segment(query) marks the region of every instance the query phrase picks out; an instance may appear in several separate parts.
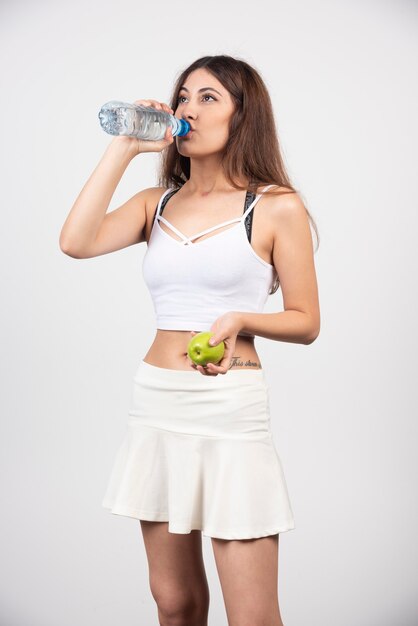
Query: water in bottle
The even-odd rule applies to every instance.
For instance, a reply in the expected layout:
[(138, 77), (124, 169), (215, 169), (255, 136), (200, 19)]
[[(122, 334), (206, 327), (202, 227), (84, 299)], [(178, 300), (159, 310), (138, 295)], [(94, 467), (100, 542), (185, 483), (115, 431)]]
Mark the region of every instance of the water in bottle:
[(103, 105), (98, 115), (101, 126), (104, 131), (112, 135), (125, 135), (135, 137), (142, 140), (156, 141), (164, 138), (167, 126), (171, 126), (173, 136), (184, 136), (190, 131), (190, 125), (186, 120), (177, 118), (166, 111), (158, 110), (150, 106), (138, 105), (114, 100), (110, 101)]

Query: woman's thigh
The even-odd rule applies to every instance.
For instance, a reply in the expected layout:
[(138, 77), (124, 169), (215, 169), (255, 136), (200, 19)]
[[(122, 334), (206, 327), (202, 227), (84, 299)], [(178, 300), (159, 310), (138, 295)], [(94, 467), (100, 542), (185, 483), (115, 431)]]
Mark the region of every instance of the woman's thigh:
[(244, 540), (227, 540), (212, 538), (212, 546), (225, 604), (229, 626), (253, 624), (281, 625), (281, 621), (278, 600), (278, 556), (279, 534), (260, 538)]
[(183, 607), (186, 612), (189, 607), (205, 611), (209, 605), (209, 592), (202, 551), (202, 538), (200, 530), (193, 530), (188, 534), (168, 533), (168, 522), (156, 522), (140, 520), (141, 527), (149, 568), (149, 581), (152, 594), (159, 607), (173, 613), (181, 612)]

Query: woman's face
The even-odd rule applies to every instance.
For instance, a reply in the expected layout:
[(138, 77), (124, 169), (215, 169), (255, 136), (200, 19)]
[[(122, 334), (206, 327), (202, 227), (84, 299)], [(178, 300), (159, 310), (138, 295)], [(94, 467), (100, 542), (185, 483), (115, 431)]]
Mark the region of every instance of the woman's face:
[(222, 153), (226, 145), (229, 135), (229, 123), (235, 107), (229, 92), (222, 85), (210, 72), (202, 68), (194, 71), (189, 75), (179, 92), (177, 106), (175, 110), (175, 117), (184, 119), (189, 122), (193, 131), (188, 137), (175, 137), (177, 148), (181, 155), (191, 157), (207, 156), (218, 153)]

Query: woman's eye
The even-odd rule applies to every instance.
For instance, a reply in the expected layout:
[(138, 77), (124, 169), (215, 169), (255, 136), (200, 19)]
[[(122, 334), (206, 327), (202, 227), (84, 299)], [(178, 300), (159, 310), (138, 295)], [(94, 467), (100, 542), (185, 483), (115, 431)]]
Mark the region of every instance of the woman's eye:
[[(204, 98), (208, 97), (214, 99), (212, 100), (217, 100), (210, 94), (205, 94), (201, 97)], [(185, 96), (179, 96), (178, 98), (178, 102), (181, 103), (181, 98), (185, 98)]]

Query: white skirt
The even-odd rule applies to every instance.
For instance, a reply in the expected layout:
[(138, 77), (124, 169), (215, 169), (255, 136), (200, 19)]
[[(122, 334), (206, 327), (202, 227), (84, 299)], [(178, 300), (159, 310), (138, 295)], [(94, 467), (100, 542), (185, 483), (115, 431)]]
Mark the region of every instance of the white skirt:
[(195, 370), (178, 370), (156, 367), (142, 360), (133, 378), (132, 397), (125, 436), (118, 450), (102, 505), (114, 514), (145, 520), (168, 522), (168, 532), (186, 534), (195, 529), (201, 530), (203, 535), (223, 539), (245, 539), (262, 537), (294, 529), (294, 520), (281, 462), (275, 447), (270, 427), (269, 392), (263, 369), (230, 369), (225, 375), (205, 376)]

